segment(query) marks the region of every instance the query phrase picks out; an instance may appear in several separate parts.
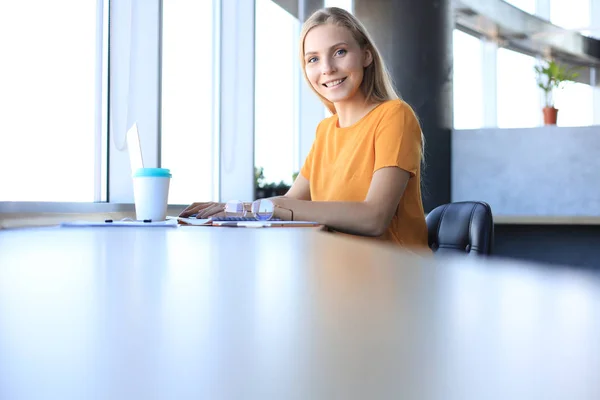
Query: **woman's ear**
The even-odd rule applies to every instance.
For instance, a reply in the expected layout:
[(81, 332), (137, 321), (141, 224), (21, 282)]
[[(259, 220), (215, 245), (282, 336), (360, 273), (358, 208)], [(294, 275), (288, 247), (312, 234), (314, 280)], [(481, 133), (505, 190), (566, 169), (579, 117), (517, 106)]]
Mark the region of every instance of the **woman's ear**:
[(368, 50), (369, 49), (365, 50), (364, 55), (365, 55), (363, 65), (364, 68), (368, 67), (373, 61), (372, 51)]

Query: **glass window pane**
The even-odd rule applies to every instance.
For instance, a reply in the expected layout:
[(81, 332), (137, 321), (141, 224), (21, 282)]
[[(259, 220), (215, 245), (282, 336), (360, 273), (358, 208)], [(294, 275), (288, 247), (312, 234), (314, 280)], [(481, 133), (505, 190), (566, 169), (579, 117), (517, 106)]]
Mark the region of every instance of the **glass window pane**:
[(498, 128), (534, 127), (540, 125), (542, 113), (542, 106), (540, 100), (541, 93), (536, 83), (534, 67), (537, 63), (534, 57), (503, 48), (498, 50), (497, 57), (497, 110)]
[(454, 126), (455, 129), (475, 129), (483, 127), (483, 87), (482, 64), (482, 43), (478, 38), (455, 29), (453, 33), (453, 54), (454, 64), (453, 68)]
[(300, 78), (300, 65), (297, 56), (300, 25), (297, 19), (270, 0), (256, 0), (256, 35), (255, 50), (256, 54), (255, 75), (255, 165), (257, 169), (263, 168), (264, 179), (263, 184), (271, 187), (278, 185), (285, 191), (285, 185), (290, 185), (294, 174), (297, 170), (297, 155), (296, 132), (298, 128), (296, 113), (296, 103), (298, 96), (297, 82)]
[(520, 9), (524, 11), (533, 15), (536, 11), (536, 0), (504, 0), (508, 3), (511, 4)]
[(8, 1), (0, 4), (0, 45), (2, 49), (2, 61), (0, 65), (0, 171), (0, 201), (94, 201), (95, 167), (95, 116), (96, 98), (95, 85), (97, 60), (96, 53), (96, 0), (57, 0), (36, 2)]
[(567, 29), (575, 29), (581, 31), (590, 25), (590, 0), (571, 0), (567, 1), (563, 0), (550, 0), (550, 19), (552, 23)]
[(557, 126), (586, 126), (593, 125), (593, 90), (591, 86), (581, 83), (567, 83), (562, 90), (555, 91), (554, 97), (555, 107), (559, 110), (557, 120)]
[(162, 115), (161, 166), (171, 170), (172, 176), (169, 198), (169, 204), (187, 204), (200, 199), (209, 200), (214, 199), (213, 184), (216, 174), (213, 167), (213, 136), (213, 68), (214, 60), (213, 1), (179, 0), (163, 0), (162, 95)]

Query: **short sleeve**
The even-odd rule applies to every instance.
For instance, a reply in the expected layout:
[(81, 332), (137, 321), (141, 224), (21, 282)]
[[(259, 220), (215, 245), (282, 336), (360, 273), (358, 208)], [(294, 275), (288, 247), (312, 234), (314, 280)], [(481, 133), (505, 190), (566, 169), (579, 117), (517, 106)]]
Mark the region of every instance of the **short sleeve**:
[(421, 156), (422, 142), (420, 125), (415, 115), (408, 105), (404, 104), (390, 110), (382, 116), (382, 120), (379, 124), (375, 134), (375, 153), (374, 172), (382, 168), (395, 166), (407, 171), (413, 176), (415, 176), (419, 168), (421, 161)]

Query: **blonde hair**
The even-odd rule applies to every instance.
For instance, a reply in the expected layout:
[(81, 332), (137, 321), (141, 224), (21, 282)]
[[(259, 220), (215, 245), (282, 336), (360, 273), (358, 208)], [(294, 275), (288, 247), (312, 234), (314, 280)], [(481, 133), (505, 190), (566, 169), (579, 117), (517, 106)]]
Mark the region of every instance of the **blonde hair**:
[[(305, 41), (306, 36), (311, 29), (321, 25), (330, 24), (346, 28), (351, 34), (362, 50), (368, 50), (372, 56), (372, 61), (364, 70), (363, 80), (360, 87), (367, 103), (378, 103), (401, 98), (394, 86), (392, 79), (380, 53), (366, 29), (356, 17), (344, 9), (333, 7), (321, 9), (315, 12), (304, 22), (300, 37), (300, 53), (301, 67), (305, 78), (311, 88), (333, 115), (337, 113), (334, 104), (322, 96), (312, 87), (306, 73), (306, 65), (304, 61)], [(421, 151), (421, 159), (424, 160), (424, 152), (425, 138), (421, 131), (422, 146)]]

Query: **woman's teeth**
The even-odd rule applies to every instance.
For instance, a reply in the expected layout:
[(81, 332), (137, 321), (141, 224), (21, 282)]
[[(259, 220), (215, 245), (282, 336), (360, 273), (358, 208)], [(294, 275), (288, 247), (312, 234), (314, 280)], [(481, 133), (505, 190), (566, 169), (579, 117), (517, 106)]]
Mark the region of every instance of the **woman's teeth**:
[(329, 88), (334, 87), (342, 83), (345, 79), (345, 78), (334, 81), (330, 82), (329, 82), (325, 84), (324, 85)]

